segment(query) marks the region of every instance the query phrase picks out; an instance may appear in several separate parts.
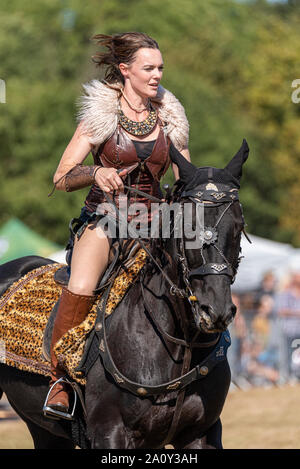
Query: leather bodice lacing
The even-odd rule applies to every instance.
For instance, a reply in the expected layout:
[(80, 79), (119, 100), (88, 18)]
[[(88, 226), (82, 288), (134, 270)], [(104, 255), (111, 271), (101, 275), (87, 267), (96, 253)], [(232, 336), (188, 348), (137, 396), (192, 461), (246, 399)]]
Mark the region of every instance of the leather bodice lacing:
[[(117, 169), (133, 167), (132, 171), (125, 177), (126, 185), (133, 187), (156, 197), (162, 198), (159, 182), (161, 178), (168, 168), (170, 163), (170, 158), (169, 154), (170, 142), (169, 138), (165, 136), (162, 125), (160, 123), (160, 130), (157, 138), (154, 143), (150, 156), (142, 160), (138, 156), (135, 145), (125, 131), (119, 126), (111, 138), (92, 151), (95, 164), (105, 167), (113, 167)], [(89, 192), (85, 201), (85, 205), (88, 211), (95, 212), (99, 204), (105, 203), (106, 199), (101, 189), (94, 183)], [(145, 197), (135, 194), (129, 196), (129, 205), (135, 202), (144, 203), (147, 207), (150, 221), (151, 218), (150, 210), (151, 206), (151, 201)], [(116, 198), (116, 204), (118, 207), (118, 198)]]

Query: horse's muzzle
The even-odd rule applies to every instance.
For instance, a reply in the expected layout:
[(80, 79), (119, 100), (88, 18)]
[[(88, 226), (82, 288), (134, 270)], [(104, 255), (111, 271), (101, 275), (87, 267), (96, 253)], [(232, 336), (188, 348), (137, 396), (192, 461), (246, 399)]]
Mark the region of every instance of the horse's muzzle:
[(236, 313), (236, 307), (233, 303), (227, 307), (223, 313), (218, 314), (211, 305), (201, 304), (199, 307), (199, 325), (201, 329), (205, 332), (209, 333), (222, 332), (226, 330), (228, 326), (233, 320)]

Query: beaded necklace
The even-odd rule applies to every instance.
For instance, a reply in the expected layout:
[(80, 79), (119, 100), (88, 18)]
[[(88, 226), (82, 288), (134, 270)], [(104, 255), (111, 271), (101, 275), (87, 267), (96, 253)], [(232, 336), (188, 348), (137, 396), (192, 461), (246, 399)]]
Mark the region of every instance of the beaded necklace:
[(144, 120), (140, 122), (134, 121), (128, 118), (123, 112), (119, 102), (118, 115), (118, 121), (125, 131), (126, 131), (132, 135), (137, 136), (143, 136), (149, 134), (154, 128), (157, 122), (157, 118), (158, 118), (156, 110), (155, 110), (150, 103), (150, 109), (148, 117)]

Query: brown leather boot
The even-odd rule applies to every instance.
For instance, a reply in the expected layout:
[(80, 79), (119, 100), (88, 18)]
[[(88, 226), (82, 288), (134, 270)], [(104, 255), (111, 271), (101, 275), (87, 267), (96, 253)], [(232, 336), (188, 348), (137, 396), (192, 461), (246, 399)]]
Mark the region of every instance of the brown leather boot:
[[(59, 364), (54, 352), (54, 347), (58, 340), (69, 330), (83, 322), (89, 311), (96, 297), (93, 295), (80, 295), (69, 291), (66, 287), (62, 287), (62, 293), (60, 299), (57, 313), (54, 324), (51, 343), (51, 374), (50, 387), (61, 378), (65, 377), (66, 373)], [(58, 382), (50, 391), (44, 406), (44, 415), (51, 417), (61, 417), (70, 419), (69, 406), (69, 400), (68, 389), (69, 385), (63, 382)]]

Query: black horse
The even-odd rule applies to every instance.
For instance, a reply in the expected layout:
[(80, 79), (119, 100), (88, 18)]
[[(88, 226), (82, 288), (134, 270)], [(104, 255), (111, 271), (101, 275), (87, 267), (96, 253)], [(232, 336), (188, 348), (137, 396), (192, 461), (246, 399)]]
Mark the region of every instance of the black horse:
[[(234, 317), (236, 309), (232, 302), (230, 288), (238, 267), (241, 235), (244, 223), (238, 192), (243, 163), (247, 158), (249, 150), (245, 139), (241, 148), (225, 169), (196, 168), (189, 163), (183, 164), (180, 174), (181, 180), (167, 201), (171, 204), (177, 203), (183, 208), (188, 202), (193, 208), (192, 229), (195, 225), (196, 209), (201, 205), (204, 209), (204, 228), (201, 232), (201, 243), (197, 249), (190, 248), (188, 244), (191, 240), (185, 233), (180, 237), (152, 240), (148, 262), (140, 274), (139, 279), (129, 290), (112, 315), (105, 319), (100, 307), (91, 344), (96, 344), (97, 355), (86, 369), (88, 379), (84, 390), (86, 413), (86, 434), (89, 447), (105, 449), (163, 448), (168, 443), (179, 449), (222, 448), (220, 415), (230, 386), (230, 371), (226, 357), (226, 350), (230, 340), (227, 327)], [(36, 448), (75, 448), (70, 422), (45, 418), (41, 412), (48, 388), (48, 379), (0, 364), (0, 393), (5, 392), (11, 405), (28, 426)], [(15, 281), (36, 267), (53, 262), (48, 259), (32, 256), (9, 262), (0, 268), (0, 295)], [(183, 224), (185, 218), (174, 216), (171, 222), (173, 230), (179, 218)]]

